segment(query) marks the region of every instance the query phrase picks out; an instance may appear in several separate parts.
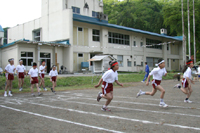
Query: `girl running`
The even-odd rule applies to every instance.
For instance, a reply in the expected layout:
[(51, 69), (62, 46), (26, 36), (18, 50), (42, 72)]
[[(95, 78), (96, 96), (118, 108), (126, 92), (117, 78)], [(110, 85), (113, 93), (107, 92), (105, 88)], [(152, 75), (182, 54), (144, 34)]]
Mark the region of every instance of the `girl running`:
[(193, 102), (189, 100), (189, 96), (190, 97), (192, 92), (191, 83), (194, 84), (194, 82), (195, 81), (191, 80), (192, 75), (191, 77), (191, 69), (194, 65), (193, 66), (193, 62), (192, 60), (188, 60), (186, 63), (186, 65), (183, 70), (184, 75), (183, 73), (182, 88), (180, 84), (175, 85), (174, 88), (179, 88), (185, 95), (186, 93), (186, 99), (183, 101), (187, 103), (191, 103)]
[(149, 84), (149, 80), (152, 75), (153, 75), (152, 86), (153, 86), (153, 90), (150, 92), (143, 92), (141, 89), (137, 94), (137, 98), (142, 95), (149, 95), (154, 96), (154, 95), (157, 91), (158, 89), (161, 93), (160, 98), (160, 102), (159, 106), (162, 107), (168, 107), (167, 103), (166, 105), (163, 99), (164, 97), (165, 92), (164, 88), (160, 85), (162, 78), (162, 76), (166, 76), (167, 74), (165, 67), (165, 61), (163, 59), (159, 59), (158, 62), (159, 63), (155, 65), (159, 67), (153, 69), (149, 75), (146, 83), (147, 87)]
[(33, 66), (29, 71), (29, 73), (28, 73), (30, 78), (31, 84), (31, 92), (32, 94), (30, 95), (35, 96), (34, 92), (33, 91), (34, 83), (36, 85), (38, 93), (38, 97), (39, 96), (44, 94), (40, 93), (40, 90), (38, 86), (38, 75), (37, 62), (36, 64), (34, 61)]
[(50, 78), (51, 83), (52, 81), (52, 86), (51, 91), (55, 94), (56, 94), (55, 90), (57, 77), (58, 73), (57, 72), (56, 67), (57, 66), (53, 65), (52, 69), (49, 74)]
[(44, 82), (45, 73), (47, 68), (48, 67), (44, 65), (46, 65), (45, 61), (43, 61), (41, 66), (39, 68), (39, 76), (41, 80), (40, 85), (39, 83), (39, 87), (40, 89), (42, 85), (43, 87), (43, 88), (46, 92), (47, 90), (45, 87), (45, 80)]
[(7, 88), (9, 88), (9, 92), (8, 95), (10, 96), (14, 96), (11, 94), (12, 86), (12, 82), (14, 79), (14, 74), (16, 69), (14, 65), (14, 59), (12, 58), (8, 60), (9, 62), (9, 63), (5, 68), (6, 74), (7, 84), (6, 82), (4, 97), (7, 97)]
[(17, 73), (18, 77), (18, 81), (19, 91), (22, 91), (23, 90), (22, 86), (23, 88), (24, 80), (24, 75), (25, 73), (27, 77), (26, 70), (23, 64), (23, 60), (20, 59), (19, 62), (19, 64), (16, 68)]
[(118, 62), (114, 61), (115, 62), (111, 61), (109, 62), (110, 66), (110, 70), (106, 71), (103, 75), (101, 79), (100, 78), (99, 83), (95, 86), (96, 88), (100, 86), (101, 82), (102, 84), (102, 92), (99, 92), (97, 98), (98, 103), (102, 97), (103, 98), (107, 99), (106, 103), (105, 104), (101, 109), (101, 110), (106, 111), (111, 111), (111, 110), (107, 108), (107, 107), (113, 98), (113, 83), (115, 82), (119, 85), (123, 87), (123, 84), (119, 83), (118, 79), (118, 75), (117, 71), (119, 68)]

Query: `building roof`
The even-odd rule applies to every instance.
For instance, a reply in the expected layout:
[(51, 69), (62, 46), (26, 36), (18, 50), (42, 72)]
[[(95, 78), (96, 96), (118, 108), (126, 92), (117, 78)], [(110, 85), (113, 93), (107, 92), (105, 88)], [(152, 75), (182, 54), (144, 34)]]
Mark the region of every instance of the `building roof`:
[(0, 32), (4, 32), (4, 31), (1, 25), (0, 26)]
[(109, 55), (95, 55), (95, 56), (88, 60), (89, 61), (100, 61), (107, 57), (111, 58), (113, 60), (117, 60), (115, 58)]
[(174, 37), (160, 34), (152, 32), (142, 30), (138, 29), (131, 28), (123, 26), (112, 24), (108, 23), (108, 21), (102, 20), (97, 19), (99, 18), (90, 17), (77, 14), (73, 14), (73, 20), (76, 21), (83, 22), (87, 23), (92, 24), (103, 26), (110, 27), (110, 28), (114, 28), (124, 30), (135, 32), (139, 33), (144, 34), (155, 36), (164, 38), (171, 39), (179, 41), (182, 41), (183, 40), (182, 36), (180, 37)]
[(0, 46), (0, 48), (4, 48), (15, 44), (21, 43), (34, 44), (42, 45), (57, 46), (64, 46), (67, 47), (65, 46), (69, 47), (71, 44), (70, 45), (69, 40), (65, 40), (53, 42), (38, 41), (32, 41), (24, 39), (20, 39), (22, 40), (18, 40), (11, 43)]

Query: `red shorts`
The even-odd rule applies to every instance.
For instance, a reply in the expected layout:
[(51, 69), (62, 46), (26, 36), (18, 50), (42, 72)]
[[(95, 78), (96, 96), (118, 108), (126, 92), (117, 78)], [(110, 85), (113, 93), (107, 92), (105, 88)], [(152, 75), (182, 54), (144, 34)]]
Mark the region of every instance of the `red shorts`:
[(44, 78), (45, 74), (41, 73), (40, 74), (40, 78)]
[(160, 85), (161, 81), (162, 80), (157, 80), (153, 79), (152, 81), (152, 85), (154, 89), (159, 85)]
[(21, 73), (18, 74), (18, 78), (24, 78), (24, 73), (19, 72)]
[(182, 86), (183, 88), (187, 88), (188, 86), (188, 82), (186, 78), (183, 78), (182, 82)]
[(102, 86), (102, 93), (104, 94), (111, 93), (109, 92), (113, 91), (113, 84), (112, 83), (108, 83), (103, 81)]
[(55, 76), (51, 78), (51, 82), (52, 81), (56, 82), (56, 76)]
[(35, 84), (38, 83), (38, 78), (36, 77), (32, 77), (33, 81), (32, 79), (31, 84)]
[(14, 80), (14, 75), (13, 74), (11, 75), (12, 74), (7, 74), (6, 78), (7, 76), (7, 80)]

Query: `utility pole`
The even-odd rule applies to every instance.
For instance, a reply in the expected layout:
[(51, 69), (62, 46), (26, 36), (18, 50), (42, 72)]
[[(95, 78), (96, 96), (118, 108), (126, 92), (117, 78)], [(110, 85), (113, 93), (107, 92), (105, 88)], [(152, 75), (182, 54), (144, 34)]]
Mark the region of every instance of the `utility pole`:
[(196, 47), (195, 34), (195, 7), (194, 0), (193, 1), (193, 29), (194, 43), (194, 63), (196, 63)]
[(184, 18), (183, 5), (183, 0), (181, 0), (182, 6), (182, 33), (183, 39), (182, 43), (183, 51), (183, 62), (184, 66), (186, 62), (186, 45), (185, 44), (186, 40), (184, 32)]
[(189, 0), (187, 0), (188, 12), (188, 38), (189, 52), (189, 59), (191, 59), (191, 52), (190, 39), (190, 17), (189, 4)]

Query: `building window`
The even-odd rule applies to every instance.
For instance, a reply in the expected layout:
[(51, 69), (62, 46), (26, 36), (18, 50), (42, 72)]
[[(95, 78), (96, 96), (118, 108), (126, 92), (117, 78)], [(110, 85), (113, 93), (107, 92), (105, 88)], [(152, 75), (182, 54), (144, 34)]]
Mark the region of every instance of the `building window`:
[(141, 66), (143, 66), (143, 62), (141, 62)]
[(167, 67), (169, 67), (169, 59), (167, 59)]
[(100, 41), (100, 30), (97, 30), (93, 29), (93, 41)]
[(78, 26), (78, 31), (83, 31), (83, 28), (79, 27)]
[(134, 40), (133, 45), (136, 46), (136, 41), (135, 42)]
[(80, 14), (80, 8), (76, 7), (72, 7), (73, 13)]
[(123, 67), (123, 55), (117, 55), (117, 59), (119, 64), (119, 67)]
[(21, 52), (21, 58), (23, 61), (23, 65), (26, 66), (32, 66), (33, 58), (33, 52)]
[(36, 41), (41, 41), (40, 38), (41, 38), (40, 29), (33, 31), (33, 40)]
[(140, 46), (143, 47), (143, 42), (140, 42)]
[(92, 17), (93, 17), (97, 18), (99, 13), (99, 12), (92, 11)]
[(127, 65), (128, 67), (132, 67), (132, 62), (131, 61), (127, 61)]
[(162, 49), (162, 45), (158, 45), (162, 43), (162, 42), (158, 40), (154, 40), (150, 39), (147, 38), (146, 41), (146, 48), (151, 48), (158, 49)]
[(78, 57), (83, 57), (83, 53), (78, 53)]
[(169, 44), (167, 44), (167, 50), (169, 50)]
[(134, 66), (136, 66), (136, 61), (134, 61)]
[(51, 58), (51, 54), (49, 53), (40, 53), (40, 58)]
[(116, 33), (109, 32), (108, 35), (109, 33), (108, 42), (111, 43), (116, 44), (129, 45), (129, 35), (127, 35)]
[(149, 67), (155, 67), (155, 64), (157, 64), (159, 59), (159, 58), (148, 57), (147, 56), (146, 61)]

